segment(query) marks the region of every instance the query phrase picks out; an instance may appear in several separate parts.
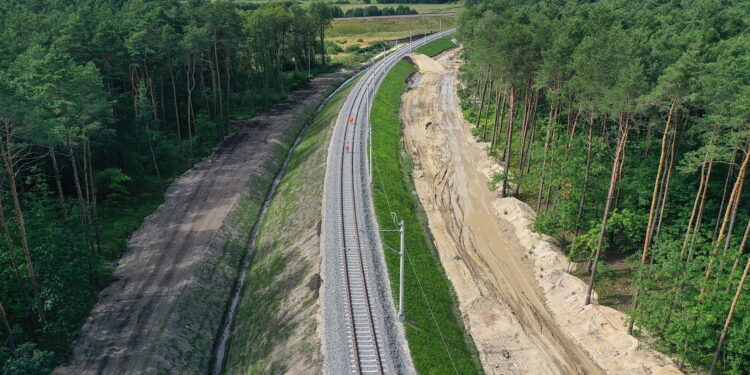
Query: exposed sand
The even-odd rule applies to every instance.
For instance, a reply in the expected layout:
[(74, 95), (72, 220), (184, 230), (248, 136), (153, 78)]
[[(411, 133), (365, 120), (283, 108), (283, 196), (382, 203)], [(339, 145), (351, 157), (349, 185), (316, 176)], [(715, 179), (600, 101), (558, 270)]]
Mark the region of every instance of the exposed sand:
[(664, 355), (639, 348), (637, 340), (625, 333), (624, 315), (613, 309), (596, 305), (583, 307), (584, 282), (565, 272), (569, 265), (564, 255), (551, 242), (527, 229), (535, 214), (527, 205), (513, 198), (502, 199), (488, 189), (489, 175), (500, 168), (481, 150), (484, 145), (476, 143), (470, 133), (470, 125), (462, 118), (455, 90), (456, 71), (459, 63), (454, 50), (434, 60), (422, 55), (413, 55), (412, 59), (420, 68), (418, 84), (404, 94), (401, 115), (404, 126), (404, 143), (415, 162), (414, 177), (417, 192), (424, 207), (443, 264), (456, 290), (465, 321), (480, 353), (483, 366), (487, 374), (678, 374), (676, 368)]

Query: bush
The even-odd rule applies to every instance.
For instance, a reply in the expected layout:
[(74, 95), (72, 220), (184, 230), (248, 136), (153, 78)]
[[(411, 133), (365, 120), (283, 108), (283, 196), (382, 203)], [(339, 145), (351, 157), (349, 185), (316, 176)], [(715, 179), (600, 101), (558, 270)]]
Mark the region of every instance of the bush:
[[(344, 51), (339, 45), (335, 43), (328, 40), (326, 40), (325, 43), (326, 54), (331, 55), (333, 55)], [(343, 42), (346, 43), (346, 41)]]
[(119, 201), (130, 194), (125, 184), (133, 179), (124, 173), (120, 168), (109, 168), (95, 173), (95, 183), (98, 188), (100, 193), (108, 200), (115, 201)]
[(3, 375), (44, 375), (51, 374), (54, 356), (50, 351), (37, 350), (35, 344), (28, 342), (18, 347), (15, 353), (15, 357), (7, 360), (3, 369)]

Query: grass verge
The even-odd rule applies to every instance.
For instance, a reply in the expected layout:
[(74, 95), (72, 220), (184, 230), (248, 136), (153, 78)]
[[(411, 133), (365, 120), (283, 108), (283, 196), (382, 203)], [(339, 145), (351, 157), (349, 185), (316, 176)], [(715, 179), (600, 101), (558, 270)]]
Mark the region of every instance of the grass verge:
[(323, 370), (320, 337), (317, 333), (318, 291), (320, 284), (320, 248), (318, 228), (322, 219), (322, 198), (325, 175), (328, 143), (333, 131), (332, 125), (353, 81), (336, 93), (315, 117), (295, 148), (270, 204), (257, 239), (231, 338), (226, 370), (226, 374), (285, 373), (319, 373)]
[[(396, 228), (390, 213), (394, 212), (405, 221), (406, 236), (405, 243), (407, 254), (404, 298), (406, 319), (405, 329), (415, 368), (420, 374), (479, 374), (483, 373), (476, 349), (463, 324), (455, 293), (440, 262), (438, 253), (432, 243), (425, 214), (414, 192), (414, 186), (410, 176), (411, 161), (401, 147), (401, 125), (399, 114), (402, 93), (406, 88), (406, 77), (416, 72), (416, 67), (402, 60), (389, 72), (378, 91), (372, 108), (374, 169), (375, 186), (373, 196), (376, 213), (381, 229)], [(393, 252), (387, 250), (386, 257), (394, 299), (398, 299), (399, 256)], [(382, 232), (382, 243), (393, 248), (399, 248), (398, 234), (394, 232)]]
[(455, 37), (452, 35), (447, 35), (426, 44), (416, 49), (415, 52), (423, 54), (432, 57), (436, 56), (446, 50), (456, 47), (456, 44), (451, 40)]

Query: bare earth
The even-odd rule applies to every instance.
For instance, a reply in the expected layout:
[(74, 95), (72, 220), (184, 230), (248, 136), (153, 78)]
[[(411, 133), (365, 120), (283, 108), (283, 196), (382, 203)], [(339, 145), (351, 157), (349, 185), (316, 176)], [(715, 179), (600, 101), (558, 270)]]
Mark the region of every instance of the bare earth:
[(669, 374), (678, 373), (669, 360), (655, 352), (639, 349), (634, 338), (625, 334), (622, 313), (602, 306), (582, 306), (582, 281), (566, 273), (568, 262), (556, 247), (527, 228), (533, 217), (533, 211), (525, 204), (513, 198), (502, 199), (488, 189), (489, 175), (498, 168), (469, 134), (470, 125), (462, 118), (455, 90), (458, 61), (454, 50), (435, 60), (423, 55), (412, 55), (420, 70), (418, 84), (404, 95), (402, 105), (405, 147), (415, 161), (414, 178), (417, 192), (424, 207), (443, 264), (455, 288), (466, 324), (477, 346), (485, 372), (489, 374)]
[(239, 204), (247, 195), (263, 196), (271, 180), (283, 161), (278, 154), (290, 145), (302, 121), (321, 101), (327, 92), (343, 80), (344, 73), (334, 73), (315, 78), (308, 87), (290, 94), (288, 99), (250, 121), (238, 123), (238, 130), (227, 138), (214, 153), (178, 178), (167, 191), (165, 201), (134, 233), (115, 273), (116, 280), (100, 293), (99, 298), (83, 328), (81, 337), (74, 346), (70, 364), (54, 370), (58, 374), (149, 374), (164, 373), (197, 374), (206, 372), (215, 339), (246, 243), (249, 228), (238, 223), (236, 212), (248, 212), (246, 205)]

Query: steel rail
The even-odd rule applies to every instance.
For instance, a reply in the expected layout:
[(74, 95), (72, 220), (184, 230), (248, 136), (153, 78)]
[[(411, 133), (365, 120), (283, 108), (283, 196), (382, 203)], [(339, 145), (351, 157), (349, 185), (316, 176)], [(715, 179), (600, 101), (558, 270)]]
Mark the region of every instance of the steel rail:
[[(352, 104), (339, 114), (339, 124), (343, 118), (345, 126), (341, 147), (338, 200), (340, 212), (341, 237), (343, 248), (343, 276), (349, 327), (351, 331), (351, 340), (350, 347), (353, 353), (353, 370), (357, 375), (364, 372), (384, 374), (384, 365), (375, 322), (364, 260), (365, 255), (360, 234), (360, 223), (357, 205), (362, 204), (356, 197), (357, 174), (355, 170), (355, 156), (362, 147), (362, 136), (356, 136), (362, 127), (359, 118), (360, 112), (372, 104), (372, 99), (367, 94), (367, 88), (371, 86), (378, 87), (385, 75), (397, 61), (404, 57), (411, 49), (404, 48), (395, 51), (374, 64), (356, 85), (350, 96)], [(357, 309), (353, 301), (352, 283), (361, 283), (364, 297), (362, 303), (365, 308)], [(374, 366), (363, 366), (364, 353), (371, 350), (363, 348), (372, 340), (376, 370), (365, 370)], [(415, 42), (416, 47), (451, 32), (451, 30), (431, 35)], [(367, 316), (365, 322), (357, 322), (357, 311)], [(347, 216), (351, 219), (353, 226), (353, 234), (346, 226)], [(350, 200), (351, 206), (347, 207), (345, 199)], [(350, 260), (354, 260), (357, 265), (350, 266)], [(347, 172), (345, 167), (347, 160), (350, 164)], [(354, 240), (347, 240), (349, 234)], [(372, 363), (373, 359), (364, 359)], [(349, 258), (355, 255), (357, 259)], [(358, 334), (357, 328), (362, 329)], [(370, 111), (364, 110), (366, 115)], [(347, 182), (351, 186), (345, 186)]]

